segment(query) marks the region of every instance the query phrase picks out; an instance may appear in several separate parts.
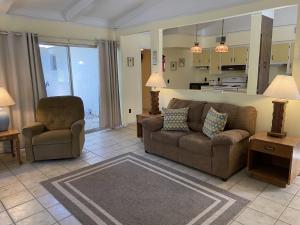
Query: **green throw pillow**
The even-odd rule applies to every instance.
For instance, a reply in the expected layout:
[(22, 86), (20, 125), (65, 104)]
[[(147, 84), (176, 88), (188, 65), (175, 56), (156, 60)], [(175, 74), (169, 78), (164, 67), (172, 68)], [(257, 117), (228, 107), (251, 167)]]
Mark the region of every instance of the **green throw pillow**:
[(168, 131), (189, 131), (189, 130), (187, 122), (188, 112), (189, 108), (172, 109), (164, 108), (162, 109), (164, 116), (164, 120), (163, 129), (161, 130)]
[(207, 114), (202, 131), (203, 131), (204, 134), (209, 137), (212, 138), (216, 135), (224, 130), (227, 120), (228, 115), (226, 114), (228, 113), (221, 113), (217, 112), (214, 108), (211, 107)]

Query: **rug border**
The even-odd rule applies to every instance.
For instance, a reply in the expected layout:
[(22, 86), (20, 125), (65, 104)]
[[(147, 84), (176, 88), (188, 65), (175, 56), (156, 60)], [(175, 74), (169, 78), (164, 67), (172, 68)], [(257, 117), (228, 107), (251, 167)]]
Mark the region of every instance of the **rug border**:
[(220, 193), (233, 199), (237, 202), (228, 209), (213, 222), (212, 225), (220, 225), (220, 221), (229, 223), (228, 222), (242, 210), (250, 201), (228, 191), (208, 183), (197, 178), (160, 163), (144, 157), (144, 156), (134, 153), (126, 153), (88, 166), (57, 176), (41, 182), (40, 184), (48, 190), (50, 194), (51, 194), (68, 210), (72, 213), (74, 217), (78, 219), (81, 223), (90, 225), (92, 223), (88, 223), (87, 219), (92, 221), (88, 216), (84, 214), (80, 208), (75, 205), (64, 195), (53, 186), (52, 182), (57, 180), (86, 170), (102, 164), (128, 156), (132, 156), (149, 163), (162, 169), (175, 174), (189, 180)]

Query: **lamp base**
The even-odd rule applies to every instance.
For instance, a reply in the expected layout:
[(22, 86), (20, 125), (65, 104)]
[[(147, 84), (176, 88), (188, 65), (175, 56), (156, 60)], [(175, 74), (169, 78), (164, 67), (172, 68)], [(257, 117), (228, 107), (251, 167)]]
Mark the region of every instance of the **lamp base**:
[(5, 131), (7, 131), (9, 126), (9, 115), (7, 111), (5, 109), (1, 108), (0, 109), (0, 132)]
[(267, 135), (273, 137), (282, 138), (286, 137), (287, 133), (288, 132), (278, 133), (273, 132), (269, 131), (271, 132), (267, 132)]
[(159, 109), (159, 91), (150, 91), (151, 97), (151, 109), (149, 113), (150, 114), (154, 115), (161, 114), (161, 111)]
[(270, 136), (280, 138), (284, 138), (287, 134), (284, 130), (285, 115), (285, 111), (286, 105), (288, 102), (289, 101), (285, 101), (275, 100), (271, 103), (273, 103), (273, 114), (272, 127), (270, 132), (268, 132), (268, 136)]

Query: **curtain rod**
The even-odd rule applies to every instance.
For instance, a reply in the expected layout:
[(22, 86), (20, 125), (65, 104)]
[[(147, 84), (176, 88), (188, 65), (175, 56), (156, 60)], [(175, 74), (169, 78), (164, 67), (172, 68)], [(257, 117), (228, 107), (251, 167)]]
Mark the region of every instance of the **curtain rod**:
[[(105, 40), (93, 39), (89, 39), (75, 38), (61, 37), (49, 36), (43, 35), (39, 35), (35, 33), (34, 34), (34, 35), (40, 38), (45, 38), (62, 39), (78, 41), (89, 41), (92, 42), (90, 41), (98, 42), (103, 41)], [(12, 32), (4, 31), (0, 31), (0, 34), (5, 35), (9, 35), (7, 34), (12, 33), (18, 36), (22, 36), (22, 35), (27, 32), (25, 32), (21, 33), (23, 32)]]

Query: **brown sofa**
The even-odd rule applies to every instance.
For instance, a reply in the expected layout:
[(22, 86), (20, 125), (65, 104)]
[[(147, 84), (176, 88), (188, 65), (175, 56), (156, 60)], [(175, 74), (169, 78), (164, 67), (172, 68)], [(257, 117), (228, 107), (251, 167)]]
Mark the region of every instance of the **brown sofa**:
[(51, 97), (40, 99), (37, 109), (36, 118), (37, 122), (33, 124), (23, 128), (22, 132), (25, 137), (25, 145), (26, 157), (28, 161), (55, 159), (71, 158), (80, 156), (83, 146), (85, 137), (84, 134), (84, 109), (82, 100), (78, 97), (72, 96), (62, 96), (58, 97)]
[[(244, 107), (223, 103), (213, 103), (202, 101), (194, 101), (188, 100), (172, 99), (167, 108), (178, 108), (189, 107), (188, 120), (189, 132), (169, 131), (162, 131), (163, 123), (163, 118), (151, 118), (143, 120), (143, 139), (146, 152), (158, 155), (189, 166), (219, 177), (225, 180), (234, 173), (242, 168), (246, 165), (248, 138), (255, 132), (256, 124), (256, 119), (257, 113), (255, 108), (250, 106)], [(216, 135), (212, 140), (202, 133), (202, 129), (208, 110), (212, 107), (218, 111), (228, 113), (228, 120), (224, 132)]]

